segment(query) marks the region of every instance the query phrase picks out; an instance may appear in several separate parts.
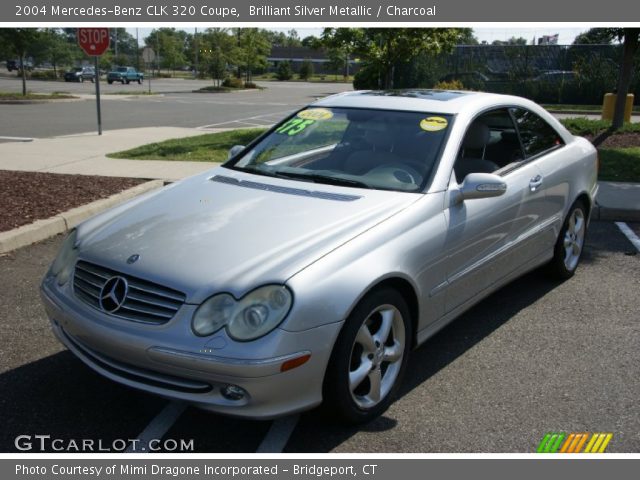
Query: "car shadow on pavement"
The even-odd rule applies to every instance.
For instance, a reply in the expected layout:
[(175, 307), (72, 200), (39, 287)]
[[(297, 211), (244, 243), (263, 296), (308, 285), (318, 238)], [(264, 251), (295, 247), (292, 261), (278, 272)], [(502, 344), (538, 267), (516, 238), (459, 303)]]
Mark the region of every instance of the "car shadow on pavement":
[[(63, 351), (0, 374), (0, 417), (2, 424), (0, 435), (0, 452), (50, 452), (74, 439), (80, 445), (83, 439), (94, 440), (94, 452), (99, 451), (99, 439), (103, 448), (111, 448), (115, 439), (135, 439), (149, 422), (162, 408), (166, 400), (125, 387), (100, 376), (87, 367), (68, 351)], [(50, 439), (42, 440), (46, 445), (45, 449), (40, 449), (41, 443), (34, 435), (50, 435)], [(24, 448), (31, 442), (33, 449), (21, 450), (16, 444)], [(54, 439), (63, 440), (52, 447), (50, 441)], [(31, 438), (15, 439), (21, 435), (27, 435)]]
[[(507, 285), (487, 298), (454, 321), (417, 349), (412, 352), (403, 383), (397, 396), (396, 401), (408, 394), (484, 339), (511, 319), (521, 310), (530, 306), (558, 286), (559, 282), (551, 280), (540, 270), (536, 270)], [(322, 411), (315, 410), (304, 415), (287, 445), (286, 452), (327, 452), (338, 446), (358, 432), (378, 432), (395, 428), (397, 421), (384, 415), (368, 424), (359, 426), (348, 426), (340, 425), (325, 416)], [(410, 421), (411, 417), (405, 419)]]

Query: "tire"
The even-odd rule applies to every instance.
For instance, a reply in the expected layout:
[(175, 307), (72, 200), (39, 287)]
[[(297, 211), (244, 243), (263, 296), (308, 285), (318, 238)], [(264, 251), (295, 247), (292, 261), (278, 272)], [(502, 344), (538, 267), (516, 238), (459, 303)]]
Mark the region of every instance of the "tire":
[(563, 280), (569, 279), (574, 275), (582, 256), (587, 230), (587, 210), (582, 201), (577, 201), (571, 207), (560, 232), (554, 248), (554, 256), (547, 266), (547, 271), (552, 277)]
[(137, 81), (141, 86), (142, 82), (142, 79), (140, 78), (139, 77)]
[(121, 85), (122, 83), (123, 85), (126, 83), (125, 79), (122, 79), (121, 81)]
[(111, 80), (107, 80), (108, 84), (112, 85), (111, 84), (114, 82)]
[(364, 297), (349, 316), (334, 346), (323, 385), (324, 407), (331, 415), (347, 423), (358, 424), (369, 422), (383, 413), (392, 402), (402, 379), (407, 364), (412, 341), (412, 332), (409, 308), (401, 294), (392, 288), (384, 288), (370, 292)]
[(81, 75), (79, 78), (79, 81), (80, 83), (84, 83), (84, 79)]

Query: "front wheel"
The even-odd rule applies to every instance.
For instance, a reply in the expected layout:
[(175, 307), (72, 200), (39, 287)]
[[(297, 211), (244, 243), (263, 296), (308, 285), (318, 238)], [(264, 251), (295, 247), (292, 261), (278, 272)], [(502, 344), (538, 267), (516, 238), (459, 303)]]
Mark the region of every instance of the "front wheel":
[(567, 279), (572, 277), (575, 273), (579, 264), (583, 251), (587, 228), (587, 216), (586, 209), (582, 202), (578, 201), (571, 208), (558, 237), (554, 250), (554, 255), (548, 266), (549, 273), (555, 277), (561, 279)]
[(348, 423), (364, 423), (372, 420), (384, 412), (391, 403), (400, 384), (408, 359), (412, 338), (410, 314), (405, 300), (396, 290), (385, 288), (370, 293), (359, 303), (347, 320), (335, 345), (324, 382), (324, 395), (325, 407)]

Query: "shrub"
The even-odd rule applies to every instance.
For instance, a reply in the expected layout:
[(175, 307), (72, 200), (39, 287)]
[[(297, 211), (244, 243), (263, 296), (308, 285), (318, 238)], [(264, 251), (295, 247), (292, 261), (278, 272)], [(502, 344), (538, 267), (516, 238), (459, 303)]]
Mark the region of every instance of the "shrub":
[(244, 88), (251, 89), (255, 89), (259, 88), (255, 83), (251, 82), (245, 82), (244, 84)]
[(440, 81), (436, 83), (433, 87), (434, 89), (443, 90), (465, 90), (463, 83), (459, 80), (455, 79), (448, 81)]
[(231, 88), (243, 88), (244, 86), (242, 79), (239, 79), (235, 77), (228, 77), (222, 82), (222, 86), (224, 87)]
[(307, 80), (313, 76), (314, 70), (313, 64), (310, 59), (305, 59), (301, 65), (299, 72), (299, 78), (303, 80)]
[(281, 81), (291, 80), (293, 73), (290, 62), (286, 61), (283, 61), (278, 64), (276, 71), (276, 78)]
[(55, 80), (58, 78), (53, 70), (40, 70), (36, 71), (28, 72), (28, 77), (32, 79), (49, 80)]

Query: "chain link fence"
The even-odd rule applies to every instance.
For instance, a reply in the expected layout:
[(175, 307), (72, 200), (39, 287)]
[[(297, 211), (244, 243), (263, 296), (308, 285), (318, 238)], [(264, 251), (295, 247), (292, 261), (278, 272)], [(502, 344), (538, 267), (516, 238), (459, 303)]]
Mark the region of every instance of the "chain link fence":
[[(601, 105), (604, 94), (615, 90), (619, 73), (622, 50), (622, 45), (478, 45), (474, 46), (457, 46), (453, 52), (437, 56), (423, 55), (403, 64), (396, 65), (394, 75), (394, 88), (431, 88), (439, 82), (459, 81), (465, 89), (511, 94), (527, 97), (539, 103), (588, 104)], [(365, 66), (360, 73), (358, 88), (378, 88), (378, 73)], [(640, 60), (640, 53), (637, 57), (630, 91), (638, 99), (640, 92), (640, 81), (638, 71)]]

